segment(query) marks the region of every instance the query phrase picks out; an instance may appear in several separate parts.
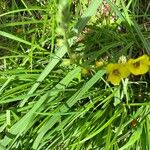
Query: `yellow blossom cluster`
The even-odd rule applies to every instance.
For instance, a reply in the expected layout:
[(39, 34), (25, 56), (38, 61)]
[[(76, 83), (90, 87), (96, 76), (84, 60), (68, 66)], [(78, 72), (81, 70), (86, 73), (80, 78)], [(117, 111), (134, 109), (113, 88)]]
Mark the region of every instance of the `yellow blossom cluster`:
[(149, 70), (150, 63), (149, 56), (145, 54), (146, 55), (143, 55), (135, 59), (130, 59), (126, 62), (122, 63), (112, 63), (108, 64), (106, 68), (108, 75), (108, 81), (109, 81), (114, 85), (119, 85), (119, 84), (123, 78), (127, 78), (130, 74), (137, 75), (141, 75), (147, 73)]

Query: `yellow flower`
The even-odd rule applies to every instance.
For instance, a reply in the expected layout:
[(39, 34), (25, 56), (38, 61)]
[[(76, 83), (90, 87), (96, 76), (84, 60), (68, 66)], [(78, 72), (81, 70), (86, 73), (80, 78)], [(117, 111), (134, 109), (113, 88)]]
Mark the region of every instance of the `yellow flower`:
[(142, 55), (144, 56), (141, 56), (136, 59), (129, 59), (128, 63), (128, 67), (130, 72), (135, 75), (139, 75), (147, 73), (149, 71), (149, 67), (150, 63), (149, 58), (147, 55)]
[(108, 64), (106, 69), (108, 74), (109, 74), (108, 77), (108, 81), (109, 81), (114, 85), (119, 85), (120, 82), (122, 78), (124, 78), (128, 77), (130, 73), (128, 69), (127, 68), (127, 64), (114, 64), (110, 63), (112, 64)]

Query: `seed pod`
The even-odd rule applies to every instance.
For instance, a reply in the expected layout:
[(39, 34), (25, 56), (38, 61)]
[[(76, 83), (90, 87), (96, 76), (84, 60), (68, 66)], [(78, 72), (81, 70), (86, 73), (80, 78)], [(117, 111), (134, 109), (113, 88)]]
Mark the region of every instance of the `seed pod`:
[(90, 75), (90, 70), (86, 68), (83, 68), (81, 72), (81, 73), (83, 76), (87, 76)]
[(134, 119), (131, 121), (131, 124), (134, 128), (137, 124), (137, 121), (138, 120)]
[(104, 62), (102, 61), (96, 61), (95, 63), (95, 67), (98, 68), (102, 67), (104, 64)]

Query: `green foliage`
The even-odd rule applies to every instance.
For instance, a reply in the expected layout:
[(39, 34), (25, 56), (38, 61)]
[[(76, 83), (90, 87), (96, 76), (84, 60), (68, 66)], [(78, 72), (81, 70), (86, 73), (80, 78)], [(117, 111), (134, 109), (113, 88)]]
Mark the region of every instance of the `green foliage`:
[[(150, 47), (149, 34), (150, 28), (149, 21), (150, 11), (149, 13), (150, 2), (137, 0), (76, 0), (35, 0), (37, 1), (17, 0), (7, 1), (1, 0), (0, 5), (0, 97), (0, 149), (5, 150), (18, 149), (30, 149), (41, 150), (58, 149), (85, 150), (98, 149), (112, 150), (137, 149), (150, 149), (149, 141), (150, 137), (149, 124), (150, 126), (149, 105), (150, 89), (149, 72), (143, 76), (131, 76), (127, 79), (123, 80), (119, 86), (114, 86), (107, 81), (106, 66), (109, 62), (116, 62), (123, 54), (127, 59), (135, 58), (144, 54), (150, 55)], [(101, 61), (103, 66), (96, 67), (96, 61)]]

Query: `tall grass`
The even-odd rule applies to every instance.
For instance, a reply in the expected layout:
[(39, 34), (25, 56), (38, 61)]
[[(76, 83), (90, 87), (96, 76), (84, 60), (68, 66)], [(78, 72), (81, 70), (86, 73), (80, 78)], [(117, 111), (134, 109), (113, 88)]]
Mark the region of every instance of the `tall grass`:
[[(137, 0), (105, 0), (82, 0), (45, 1), (47, 0), (37, 1), (14, 0), (10, 1), (0, 1), (0, 8), (0, 84), (0, 149), (33, 149), (37, 150), (62, 149), (80, 149), (103, 149), (107, 150), (142, 149), (150, 149), (149, 139), (150, 139), (149, 127), (150, 121), (149, 112), (149, 99), (150, 95), (149, 80), (149, 73), (142, 76), (131, 76), (127, 79), (123, 80), (119, 86), (114, 86), (108, 82), (105, 66), (110, 62), (117, 62), (119, 58), (123, 55), (128, 59), (137, 57), (143, 54), (150, 54), (149, 29), (150, 31), (149, 21), (150, 11), (149, 13), (150, 2)], [(103, 66), (97, 68), (96, 63), (96, 62), (103, 62)]]

